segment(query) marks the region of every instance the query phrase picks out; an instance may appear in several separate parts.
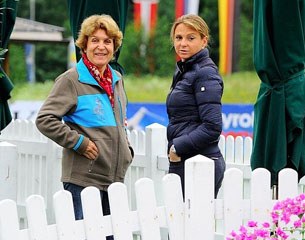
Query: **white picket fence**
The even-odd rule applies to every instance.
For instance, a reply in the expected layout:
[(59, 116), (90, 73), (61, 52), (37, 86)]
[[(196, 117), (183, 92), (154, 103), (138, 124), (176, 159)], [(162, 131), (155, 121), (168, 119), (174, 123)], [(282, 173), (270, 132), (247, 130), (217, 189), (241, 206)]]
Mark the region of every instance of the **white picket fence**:
[[(0, 200), (10, 198), (16, 201), (18, 208), (20, 221), (22, 226), (26, 227), (27, 225), (25, 206), (27, 197), (33, 194), (40, 194), (45, 200), (48, 221), (52, 223), (55, 219), (52, 209), (53, 203), (53, 194), (62, 189), (62, 185), (60, 181), (61, 167), (61, 147), (42, 135), (37, 129), (35, 125), (32, 121), (22, 120), (15, 120), (6, 128), (1, 132), (0, 139), (0, 162), (1, 166), (0, 171), (0, 182), (1, 186), (0, 193)], [(163, 204), (162, 193), (162, 179), (168, 171), (168, 161), (166, 151), (167, 146), (166, 135), (166, 128), (158, 124), (152, 124), (143, 131), (131, 131), (129, 134), (129, 139), (135, 151), (135, 157), (126, 175), (125, 181), (128, 191), (129, 206), (132, 210), (136, 208), (136, 201), (134, 184), (139, 178), (147, 177), (153, 180), (157, 195), (157, 204)], [(231, 136), (225, 137), (221, 136), (219, 145), (226, 160), (227, 168), (235, 167), (239, 169), (243, 172), (244, 184), (244, 189), (243, 196), (248, 197), (250, 193), (250, 186), (251, 172), (249, 162), (252, 149), (252, 139), (239, 137), (235, 138)], [(219, 195), (222, 195), (222, 188)]]
[[(166, 229), (171, 240), (208, 239), (206, 240), (224, 239), (232, 230), (236, 230), (249, 219), (264, 222), (270, 220), (270, 211), (275, 201), (271, 198), (270, 179), (270, 173), (265, 169), (257, 169), (251, 173), (251, 197), (247, 199), (243, 198), (243, 174), (241, 170), (234, 168), (226, 170), (223, 185), (223, 198), (214, 200), (214, 162), (206, 157), (199, 155), (186, 161), (185, 194), (185, 202), (183, 200), (179, 176), (172, 174), (167, 174), (162, 179), (162, 196), (164, 204), (157, 205), (157, 194), (153, 180), (148, 178), (138, 179), (135, 184), (136, 202), (136, 210), (130, 209), (127, 187), (124, 183), (114, 183), (109, 188), (109, 195), (111, 215), (103, 216), (99, 191), (93, 187), (85, 188), (81, 195), (84, 214), (84, 219), (75, 221), (71, 193), (61, 190), (55, 193), (53, 198), (54, 206), (55, 224), (49, 224), (46, 215), (44, 198), (39, 195), (29, 196), (26, 201), (26, 210), (28, 222), (28, 228), (20, 230), (17, 205), (15, 201), (6, 199), (0, 202), (0, 240), (100, 240), (109, 235), (114, 235), (114, 240), (130, 240), (134, 239), (149, 240), (164, 240), (168, 238), (162, 238), (161, 229)], [(279, 199), (284, 199), (288, 197), (295, 197), (298, 193), (298, 182), (297, 173), (291, 169), (284, 169), (279, 174)], [(218, 233), (215, 225), (217, 221), (222, 221), (222, 231)]]

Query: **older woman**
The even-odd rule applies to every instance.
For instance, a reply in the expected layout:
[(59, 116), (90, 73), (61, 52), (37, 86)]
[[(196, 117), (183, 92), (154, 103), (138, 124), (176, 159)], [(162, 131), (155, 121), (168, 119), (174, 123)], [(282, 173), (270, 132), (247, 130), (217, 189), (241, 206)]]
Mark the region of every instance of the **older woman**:
[(55, 81), (54, 86), (39, 112), (36, 121), (37, 128), (45, 135), (63, 147), (62, 166), (62, 181), (65, 189), (72, 193), (76, 220), (83, 218), (80, 196), (81, 190), (88, 186), (94, 186), (100, 189), (104, 214), (110, 214), (107, 190), (108, 186), (115, 181), (123, 182), (126, 171), (132, 160), (133, 153), (126, 136), (126, 107), (127, 101), (122, 76), (110, 67), (109, 63), (122, 43), (122, 33), (113, 19), (107, 15), (93, 15), (83, 21), (76, 44), (81, 49), (82, 57), (75, 67), (68, 70), (59, 76)]

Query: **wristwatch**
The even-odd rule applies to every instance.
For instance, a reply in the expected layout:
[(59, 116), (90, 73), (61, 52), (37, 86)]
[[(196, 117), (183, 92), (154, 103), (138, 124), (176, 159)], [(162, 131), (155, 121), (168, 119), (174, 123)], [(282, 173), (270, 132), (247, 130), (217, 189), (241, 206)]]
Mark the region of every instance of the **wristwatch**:
[(172, 145), (170, 149), (170, 151), (176, 154), (176, 150), (174, 145)]

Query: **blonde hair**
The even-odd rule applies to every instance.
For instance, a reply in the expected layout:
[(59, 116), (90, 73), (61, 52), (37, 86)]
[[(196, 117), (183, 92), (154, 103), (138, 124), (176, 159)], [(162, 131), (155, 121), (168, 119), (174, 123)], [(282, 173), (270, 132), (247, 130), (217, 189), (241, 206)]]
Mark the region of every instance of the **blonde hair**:
[(96, 30), (101, 29), (105, 30), (107, 35), (114, 40), (114, 52), (116, 52), (120, 47), (122, 43), (123, 35), (118, 26), (111, 16), (103, 14), (101, 15), (93, 15), (89, 17), (88, 17), (82, 22), (80, 31), (79, 32), (78, 37), (75, 43), (77, 47), (79, 47), (80, 48), (82, 52), (86, 49), (89, 36), (91, 36)]
[(173, 23), (170, 34), (171, 41), (174, 42), (174, 36), (176, 27), (180, 24), (184, 24), (192, 28), (200, 34), (201, 38), (207, 37), (207, 42), (209, 42), (210, 37), (209, 32), (209, 28), (207, 24), (200, 16), (193, 14), (186, 14), (188, 15), (184, 15), (176, 19), (177, 20)]

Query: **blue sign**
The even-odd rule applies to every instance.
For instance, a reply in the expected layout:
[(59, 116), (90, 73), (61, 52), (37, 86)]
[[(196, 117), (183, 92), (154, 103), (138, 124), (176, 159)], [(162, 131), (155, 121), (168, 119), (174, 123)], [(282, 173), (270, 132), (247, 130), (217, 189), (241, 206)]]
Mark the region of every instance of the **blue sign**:
[(244, 136), (244, 137), (248, 136), (252, 137), (253, 129), (254, 112), (253, 105), (247, 104), (224, 104), (223, 107), (222, 111), (223, 129), (223, 135)]
[[(254, 114), (253, 105), (249, 104), (223, 104), (222, 110), (223, 130), (222, 135), (245, 136), (252, 136), (253, 128), (253, 124)], [(168, 126), (168, 118), (166, 110), (166, 107), (164, 103), (129, 103), (127, 107), (127, 113), (128, 125), (130, 129), (144, 130), (146, 126), (154, 123), (158, 123), (164, 126)], [(33, 120), (37, 117), (37, 113), (43, 102), (41, 101), (18, 101), (10, 104), (10, 108), (14, 118)]]
[(130, 129), (143, 129), (147, 126), (154, 123), (158, 123), (162, 125), (167, 126), (168, 124), (168, 119), (166, 111), (166, 107), (165, 104), (149, 103), (128, 103), (127, 110), (128, 125)]
[[(253, 118), (254, 116), (253, 105), (249, 104), (224, 104), (222, 109), (223, 131), (222, 135), (245, 136), (252, 136), (253, 128)], [(158, 123), (162, 125), (167, 126), (168, 122), (168, 117), (166, 112), (166, 108), (165, 104), (145, 103), (129, 103), (127, 112), (128, 124), (131, 129), (144, 129), (148, 125), (154, 123)]]

